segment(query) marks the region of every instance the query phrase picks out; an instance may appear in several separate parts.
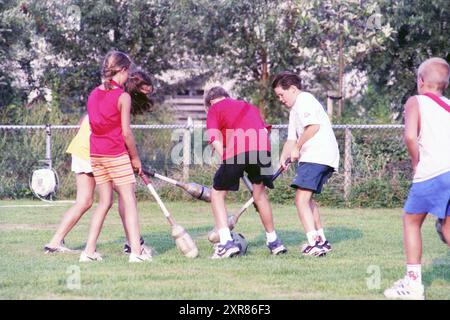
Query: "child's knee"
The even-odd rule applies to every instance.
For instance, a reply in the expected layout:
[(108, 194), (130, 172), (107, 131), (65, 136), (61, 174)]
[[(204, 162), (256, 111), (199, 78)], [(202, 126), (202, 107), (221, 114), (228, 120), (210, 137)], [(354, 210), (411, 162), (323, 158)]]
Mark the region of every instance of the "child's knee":
[(99, 202), (98, 206), (103, 208), (104, 210), (109, 211), (111, 208), (113, 204), (112, 198), (111, 200), (107, 200), (101, 201)]
[[(253, 196), (255, 202), (258, 202), (263, 201), (267, 199), (267, 194), (264, 185), (259, 186), (260, 185), (254, 185), (252, 196)], [(262, 186), (262, 188), (260, 187)]]
[(79, 206), (81, 207), (83, 211), (87, 211), (88, 210), (92, 207), (93, 203), (93, 199), (91, 198), (85, 198), (78, 202)]
[(304, 192), (300, 191), (302, 190), (297, 190), (295, 199), (296, 205), (309, 205), (310, 203), (311, 197), (308, 193)]
[(211, 200), (213, 201), (225, 198), (227, 193), (226, 191), (218, 190), (217, 190), (213, 188), (211, 192)]

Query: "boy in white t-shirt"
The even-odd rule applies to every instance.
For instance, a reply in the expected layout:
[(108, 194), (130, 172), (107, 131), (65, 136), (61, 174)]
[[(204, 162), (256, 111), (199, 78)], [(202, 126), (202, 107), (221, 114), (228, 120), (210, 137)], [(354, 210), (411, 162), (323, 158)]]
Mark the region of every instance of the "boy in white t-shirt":
[(290, 109), (288, 135), (287, 141), (284, 145), (280, 159), (280, 163), (284, 166), (285, 160), (290, 157), (292, 162), (298, 160), (299, 164), (291, 187), (296, 188), (296, 197), (295, 201), (298, 214), (305, 231), (308, 241), (302, 246), (301, 251), (302, 255), (323, 256), (332, 249), (324, 234), (317, 205), (313, 198), (314, 193), (319, 194), (324, 184), (338, 167), (339, 163), (339, 153), (338, 146), (329, 118), (320, 102), (311, 94), (301, 90), (301, 80), (299, 76), (290, 72), (283, 72), (275, 76), (272, 86), (280, 102)]
[(450, 248), (450, 106), (450, 100), (442, 95), (448, 86), (450, 74), (449, 64), (442, 58), (431, 58), (420, 64), (417, 75), (417, 87), (418, 95), (409, 98), (405, 105), (405, 119), (404, 140), (411, 158), (412, 166), (414, 173), (413, 182), (404, 206), (403, 224), (404, 246), (406, 257), (406, 273), (405, 277), (395, 282), (393, 286), (384, 291), (384, 295), (388, 298), (410, 299), (425, 300), (424, 288), (421, 277), (421, 265), (422, 249), (421, 226), (429, 213), (440, 219), (442, 226), (442, 237)]

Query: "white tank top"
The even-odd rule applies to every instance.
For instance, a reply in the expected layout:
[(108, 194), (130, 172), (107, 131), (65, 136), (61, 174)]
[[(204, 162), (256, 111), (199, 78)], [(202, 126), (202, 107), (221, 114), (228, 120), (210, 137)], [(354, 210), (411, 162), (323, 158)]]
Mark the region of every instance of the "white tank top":
[[(450, 172), (450, 113), (428, 97), (423, 95), (419, 95), (415, 97), (418, 99), (420, 116), (420, 131), (418, 139), (419, 147), (419, 160), (413, 180), (413, 182), (418, 182), (427, 180), (446, 172)], [(444, 97), (440, 97), (445, 103), (450, 104), (450, 100)]]

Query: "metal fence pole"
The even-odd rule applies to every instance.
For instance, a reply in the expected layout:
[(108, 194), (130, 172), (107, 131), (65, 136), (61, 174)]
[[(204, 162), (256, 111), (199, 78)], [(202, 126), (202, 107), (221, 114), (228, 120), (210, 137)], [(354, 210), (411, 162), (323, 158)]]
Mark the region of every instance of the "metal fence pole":
[(52, 144), (51, 140), (52, 132), (51, 126), (52, 125), (48, 124), (46, 126), (46, 159), (49, 169), (52, 169)]
[(183, 138), (183, 177), (184, 181), (188, 181), (189, 179), (189, 167), (191, 160), (191, 131), (193, 131), (193, 122), (191, 117), (188, 117), (186, 130), (184, 131)]
[(345, 129), (344, 163), (344, 198), (346, 203), (348, 203), (350, 196), (352, 180), (352, 156), (351, 152), (352, 146), (352, 135), (350, 127)]

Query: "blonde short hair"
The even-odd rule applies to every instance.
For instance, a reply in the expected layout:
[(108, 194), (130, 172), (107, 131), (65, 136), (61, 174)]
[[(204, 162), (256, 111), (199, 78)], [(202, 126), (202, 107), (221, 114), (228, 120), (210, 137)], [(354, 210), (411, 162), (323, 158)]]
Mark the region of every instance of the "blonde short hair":
[(433, 57), (425, 61), (419, 66), (417, 74), (425, 83), (435, 87), (441, 91), (444, 91), (447, 87), (449, 83), (450, 73), (450, 67), (446, 60), (437, 57)]

